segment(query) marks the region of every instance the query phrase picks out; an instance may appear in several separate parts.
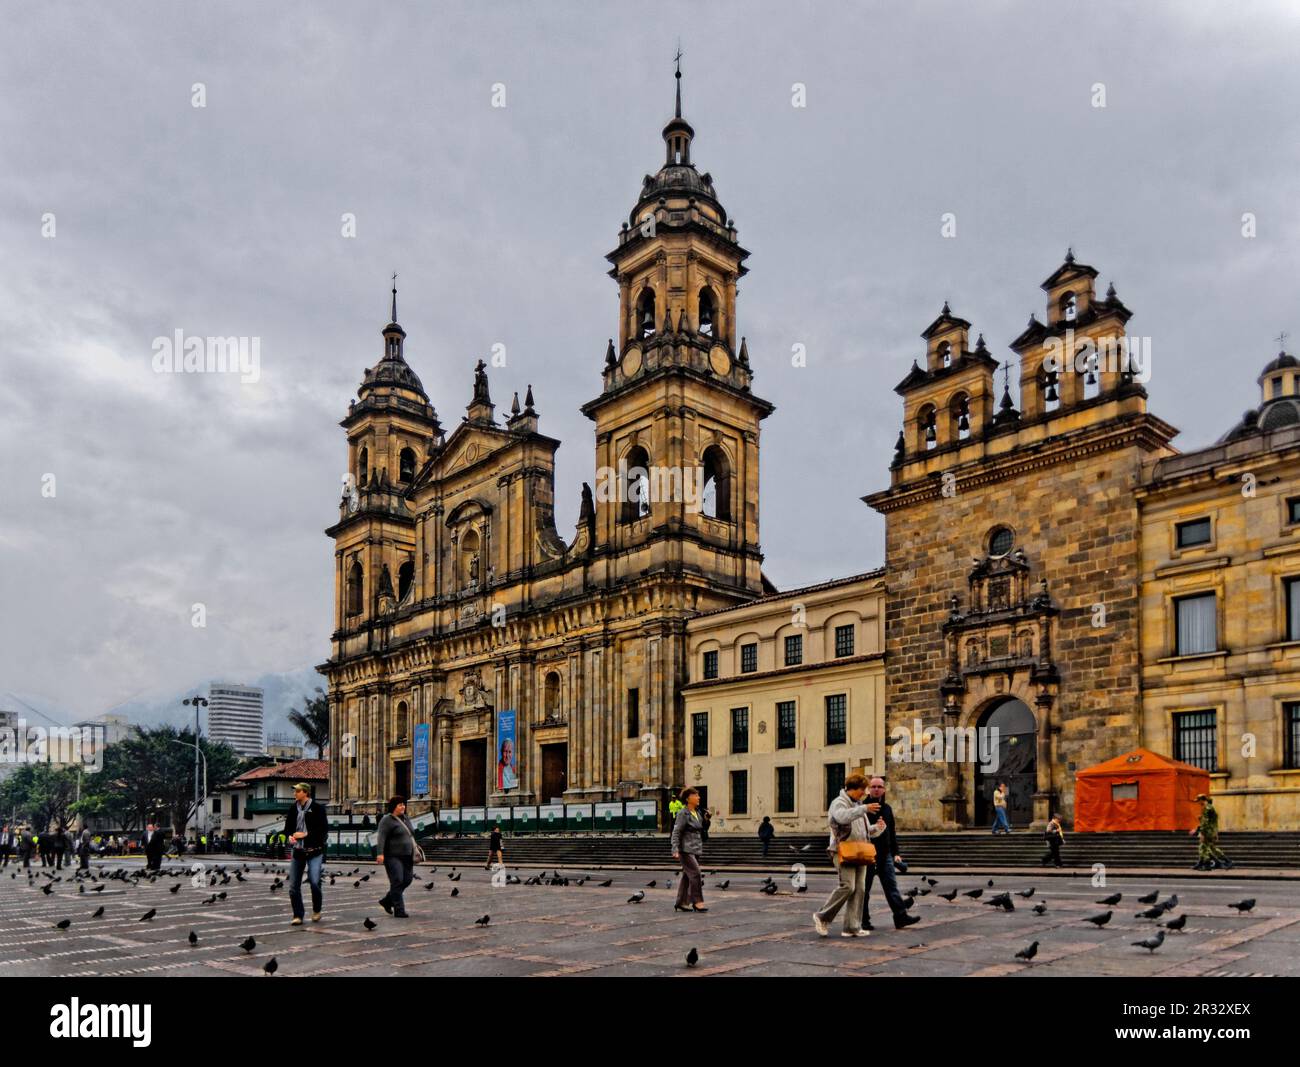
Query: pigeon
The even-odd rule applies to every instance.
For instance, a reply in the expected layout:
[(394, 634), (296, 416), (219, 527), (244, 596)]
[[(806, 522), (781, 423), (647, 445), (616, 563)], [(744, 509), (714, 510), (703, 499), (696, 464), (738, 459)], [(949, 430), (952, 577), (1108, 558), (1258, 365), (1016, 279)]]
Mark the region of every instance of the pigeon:
[(979, 888), (967, 891), (961, 894), (972, 899), (978, 899), (983, 893), (983, 888)]
[(1095, 902), (1098, 904), (1106, 906), (1114, 906), (1121, 902), (1123, 894), (1121, 893), (1116, 893), (1103, 899)]
[(62, 931), (65, 931), (71, 926), (71, 919), (64, 919), (55, 924), (58, 929)]
[(609, 879), (598, 884), (598, 887), (608, 888), (608, 887), (612, 886), (612, 879)]
[(191, 946), (196, 945), (199, 939), (195, 931), (191, 930), (188, 935), (188, 941)]
[(169, 892), (173, 895), (177, 893), (181, 887), (179, 883), (170, 888)]
[(105, 909), (101, 904), (91, 916), (93, 918), (100, 918), (104, 915)]
[(991, 889), (994, 885), (994, 881), (993, 879), (989, 879), (987, 883), (987, 887)]
[(1241, 913), (1246, 913), (1250, 911), (1255, 907), (1256, 901), (1254, 898), (1248, 898), (1235, 903), (1229, 904), (1228, 906), (1236, 909)]
[(699, 956), (697, 949), (693, 946), (689, 951), (686, 957), (686, 963), (688, 967), (693, 967), (698, 962)]
[(1159, 906), (1165, 913), (1171, 911), (1178, 905), (1179, 899), (1178, 895), (1175, 893), (1167, 900), (1161, 903)]
[(1016, 953), (1014, 957), (1028, 961), (1032, 960), (1037, 953), (1039, 942), (1035, 940), (1027, 946)]
[(1142, 947), (1146, 948), (1152, 953), (1162, 945), (1166, 935), (1164, 929), (1159, 929), (1154, 937), (1131, 943), (1135, 947)]
[(362, 925), (369, 931), (373, 930), (378, 926), (370, 917), (366, 917)]
[(928, 895), (932, 893), (932, 889), (925, 887), (927, 888), (922, 888), (916, 891), (917, 895), (924, 896)]
[(1153, 907), (1136, 914), (1134, 918), (1156, 919), (1161, 918), (1165, 913), (1163, 909), (1159, 907)]
[(1005, 903), (1011, 903), (1010, 893), (1004, 892), (994, 896), (983, 902), (986, 906), (990, 905), (995, 906), (1001, 906)]
[(490, 923), (490, 915), (486, 914), (474, 922), (476, 926), (485, 927)]
[(91, 892), (99, 893), (103, 891), (105, 887), (102, 885), (97, 885), (92, 888)]
[(644, 900), (646, 893), (642, 890), (635, 893), (630, 897), (628, 898), (627, 903), (639, 903)]
[(257, 945), (254, 937), (250, 936), (241, 943), (240, 947), (247, 953), (251, 953)]
[(1159, 892), (1158, 889), (1137, 898), (1138, 902), (1150, 905), (1155, 904), (1159, 896)]
[(152, 920), (157, 915), (156, 909), (151, 909), (143, 915), (138, 921), (143, 922)]
[(41, 892), (45, 895), (51, 895), (53, 891), (52, 886), (49, 884), (43, 886)]
[(358, 881), (354, 881), (354, 888), (359, 888), (361, 883), (360, 884), (360, 880), (356, 880)]
[(1187, 916), (1185, 913), (1164, 923), (1163, 926), (1168, 929), (1173, 931), (1180, 932), (1184, 929), (1187, 920)]
[(1040, 916), (1045, 914), (1047, 910), (1047, 907), (1045, 903), (1039, 903), (1032, 908), (1032, 910), (1035, 914)]
[(922, 879), (930, 886), (934, 887), (938, 885), (938, 880), (926, 877)]
[(653, 880), (647, 884), (647, 888), (655, 888), (657, 884), (657, 880)]
[(278, 969), (278, 961), (274, 956), (264, 964), (262, 969), (265, 974), (270, 975), (275, 974)]
[(807, 892), (807, 887), (806, 883), (798, 886), (796, 892), (801, 894)]
[(950, 902), (954, 901), (957, 895), (958, 891), (955, 887), (950, 893), (944, 894), (939, 894), (940, 897)]
[(778, 888), (775, 883), (767, 883), (761, 887), (760, 891), (766, 895), (776, 895)]
[(449, 879), (452, 881), (459, 881), (461, 878), (461, 872), (454, 873), (456, 874), (449, 875)]
[(453, 887), (451, 891), (450, 896), (454, 898), (459, 896), (459, 891), (458, 887)]
[(1035, 887), (1030, 887), (1029, 889), (1017, 892), (1017, 895), (1024, 899), (1028, 899), (1032, 898), (1035, 892)]
[(1108, 911), (1092, 916), (1086, 917), (1085, 920), (1092, 923), (1099, 928), (1105, 926), (1113, 916), (1113, 911)]

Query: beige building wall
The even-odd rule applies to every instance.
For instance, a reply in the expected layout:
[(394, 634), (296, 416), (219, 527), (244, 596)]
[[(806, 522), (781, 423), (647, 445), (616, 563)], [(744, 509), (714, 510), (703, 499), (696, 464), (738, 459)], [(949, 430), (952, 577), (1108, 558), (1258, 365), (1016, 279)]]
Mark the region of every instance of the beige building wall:
[[(770, 816), (778, 834), (817, 832), (826, 828), (827, 771), (885, 773), (884, 716), (884, 572), (877, 571), (765, 597), (750, 604), (702, 615), (686, 624), (690, 682), (684, 687), (685, 713), (686, 784), (704, 790), (716, 833), (755, 834), (763, 816)], [(827, 697), (844, 699), (844, 740), (828, 739)], [(742, 709), (747, 751), (733, 751), (732, 711)], [(777, 781), (782, 768), (793, 772), (792, 803), (782, 805)], [(777, 706), (793, 704), (794, 736), (782, 736)], [(801, 638), (802, 663), (788, 666), (785, 662), (786, 637)], [(836, 629), (852, 628), (852, 653), (836, 656)], [(746, 774), (743, 806), (732, 797), (732, 775), (737, 771)], [(753, 671), (744, 671), (742, 648), (757, 645)], [(707, 716), (707, 746), (697, 742), (697, 716)], [(705, 656), (716, 654), (717, 678), (706, 678)]]

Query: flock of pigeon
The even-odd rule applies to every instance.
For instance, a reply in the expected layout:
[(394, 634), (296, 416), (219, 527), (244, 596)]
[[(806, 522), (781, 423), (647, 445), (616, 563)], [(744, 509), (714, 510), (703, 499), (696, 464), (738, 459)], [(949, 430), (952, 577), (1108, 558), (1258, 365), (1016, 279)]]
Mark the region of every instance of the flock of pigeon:
[[(194, 876), (184, 866), (160, 870), (116, 868), (109, 872), (83, 871), (69, 872), (65, 879), (77, 888), (78, 895), (101, 893), (113, 882), (129, 887)], [(1160, 902), (1158, 889), (1135, 899), (1148, 907), (1134, 916), (1156, 923), (1154, 935), (1130, 943), (1154, 953), (1164, 943), (1166, 932), (1185, 933), (1188, 914), (1170, 915), (1180, 904), (1177, 893)], [(209, 889), (218, 889), (202, 901), (207, 906), (226, 900), (229, 892), (218, 887), (246, 882), (253, 869), (248, 863), (240, 865), (216, 865), (203, 871)], [(583, 886), (593, 879), (590, 874), (572, 879), (556, 869), (522, 879), (505, 871), (505, 884), (532, 886)], [(49, 897), (66, 876), (29, 868), (26, 872), (28, 886)], [(1082, 919), (1099, 929), (1108, 925), (1124, 895), (1118, 891), (1096, 902), (1109, 909)], [(906, 908), (910, 909), (917, 898), (931, 894), (939, 881), (923, 876), (921, 885), (903, 892)], [(373, 870), (362, 874), (359, 866), (345, 873), (329, 872), (329, 886), (334, 886), (339, 878), (353, 879), (353, 888), (359, 888), (371, 879)], [(261, 863), (259, 873), (271, 875), (270, 893), (284, 889), (287, 868)], [(1017, 910), (1010, 891), (1003, 891), (981, 902), (1007, 913)], [(962, 891), (955, 887), (948, 892), (934, 895), (951, 903), (960, 895), (975, 901), (984, 896), (985, 886)], [(627, 904), (641, 904), (647, 897), (646, 890), (659, 887), (657, 877), (628, 897)], [(1015, 958), (1030, 962), (1037, 956), (1040, 940), (1035, 940), (1015, 953)], [(779, 886), (769, 875), (760, 883), (758, 892), (770, 896), (778, 894)], [(1227, 905), (1242, 914), (1252, 912), (1257, 901), (1252, 897)], [(266, 975), (274, 975), (280, 966), (273, 955), (261, 968)], [(1030, 908), (1036, 916), (1046, 915), (1048, 908), (1041, 898)], [(250, 935), (238, 947), (251, 954), (258, 942)], [(686, 956), (687, 967), (695, 967), (700, 957), (694, 946)], [(1025, 902), (1035, 898), (1035, 887), (1014, 892)], [(157, 916), (157, 909), (150, 908), (136, 920), (149, 923)], [(432, 866), (424, 891), (431, 891), (438, 885), (432, 879), (439, 867)], [(450, 883), (459, 882), (463, 874), (454, 867), (445, 876)], [(66, 932), (74, 921), (65, 917), (54, 924), (56, 929)], [(367, 915), (361, 924), (366, 931), (374, 931), (379, 925)], [(486, 913), (473, 924), (481, 929), (490, 926), (491, 916)], [(732, 886), (730, 877), (713, 885), (724, 893)], [(103, 919), (106, 908), (101, 904), (91, 914), (90, 919)], [(200, 939), (193, 929), (187, 934), (190, 946), (197, 946)], [(601, 888), (613, 887), (613, 877), (593, 884)], [(174, 895), (183, 887), (179, 880), (168, 889)], [(805, 882), (793, 888), (800, 895), (808, 890)], [(460, 889), (453, 884), (449, 896), (458, 898)], [(670, 877), (663, 887), (671, 890), (673, 883)], [(711, 870), (702, 873), (712, 878), (718, 872)], [(16, 870), (9, 876), (15, 881), (19, 875)], [(995, 881), (989, 880), (986, 887), (992, 890)], [(412, 880), (425, 881), (418, 873)]]

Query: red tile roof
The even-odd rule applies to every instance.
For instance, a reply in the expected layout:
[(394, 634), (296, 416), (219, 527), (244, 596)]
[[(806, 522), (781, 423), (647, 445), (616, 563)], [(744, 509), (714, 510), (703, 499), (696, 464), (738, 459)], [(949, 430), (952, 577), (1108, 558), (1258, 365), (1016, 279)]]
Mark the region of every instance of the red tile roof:
[(329, 777), (328, 761), (320, 759), (302, 759), (291, 762), (271, 765), (254, 769), (235, 778), (230, 785), (257, 780), (322, 781), (328, 781)]

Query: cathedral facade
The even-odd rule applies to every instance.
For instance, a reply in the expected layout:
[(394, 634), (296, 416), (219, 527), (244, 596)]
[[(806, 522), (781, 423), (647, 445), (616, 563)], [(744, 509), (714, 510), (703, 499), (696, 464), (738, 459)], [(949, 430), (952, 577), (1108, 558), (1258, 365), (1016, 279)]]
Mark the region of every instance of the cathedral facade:
[(447, 433), (406, 356), (394, 290), (392, 320), (383, 330), (383, 356), (366, 374), (344, 420), (350, 477), (334, 526), (336, 595), (331, 658), (319, 668), (329, 678), (332, 795), (340, 811), (376, 812), (393, 792), (411, 795), (413, 808), (631, 799), (665, 802), (684, 762), (681, 687), (686, 681), (686, 620), (698, 613), (746, 601), (763, 593), (758, 511), (759, 427), (773, 406), (754, 394), (747, 347), (737, 332), (736, 289), (747, 256), (707, 174), (691, 161), (694, 130), (682, 117), (679, 80), (676, 114), (664, 129), (665, 163), (648, 176), (608, 258), (618, 290), (618, 329), (605, 350), (600, 394), (581, 408), (594, 423), (597, 490), (584, 485), (577, 528), (565, 537), (554, 526), (554, 455), (559, 442), (542, 433), (531, 387), (503, 421), (496, 416), (485, 366), (479, 362), (466, 415)]

